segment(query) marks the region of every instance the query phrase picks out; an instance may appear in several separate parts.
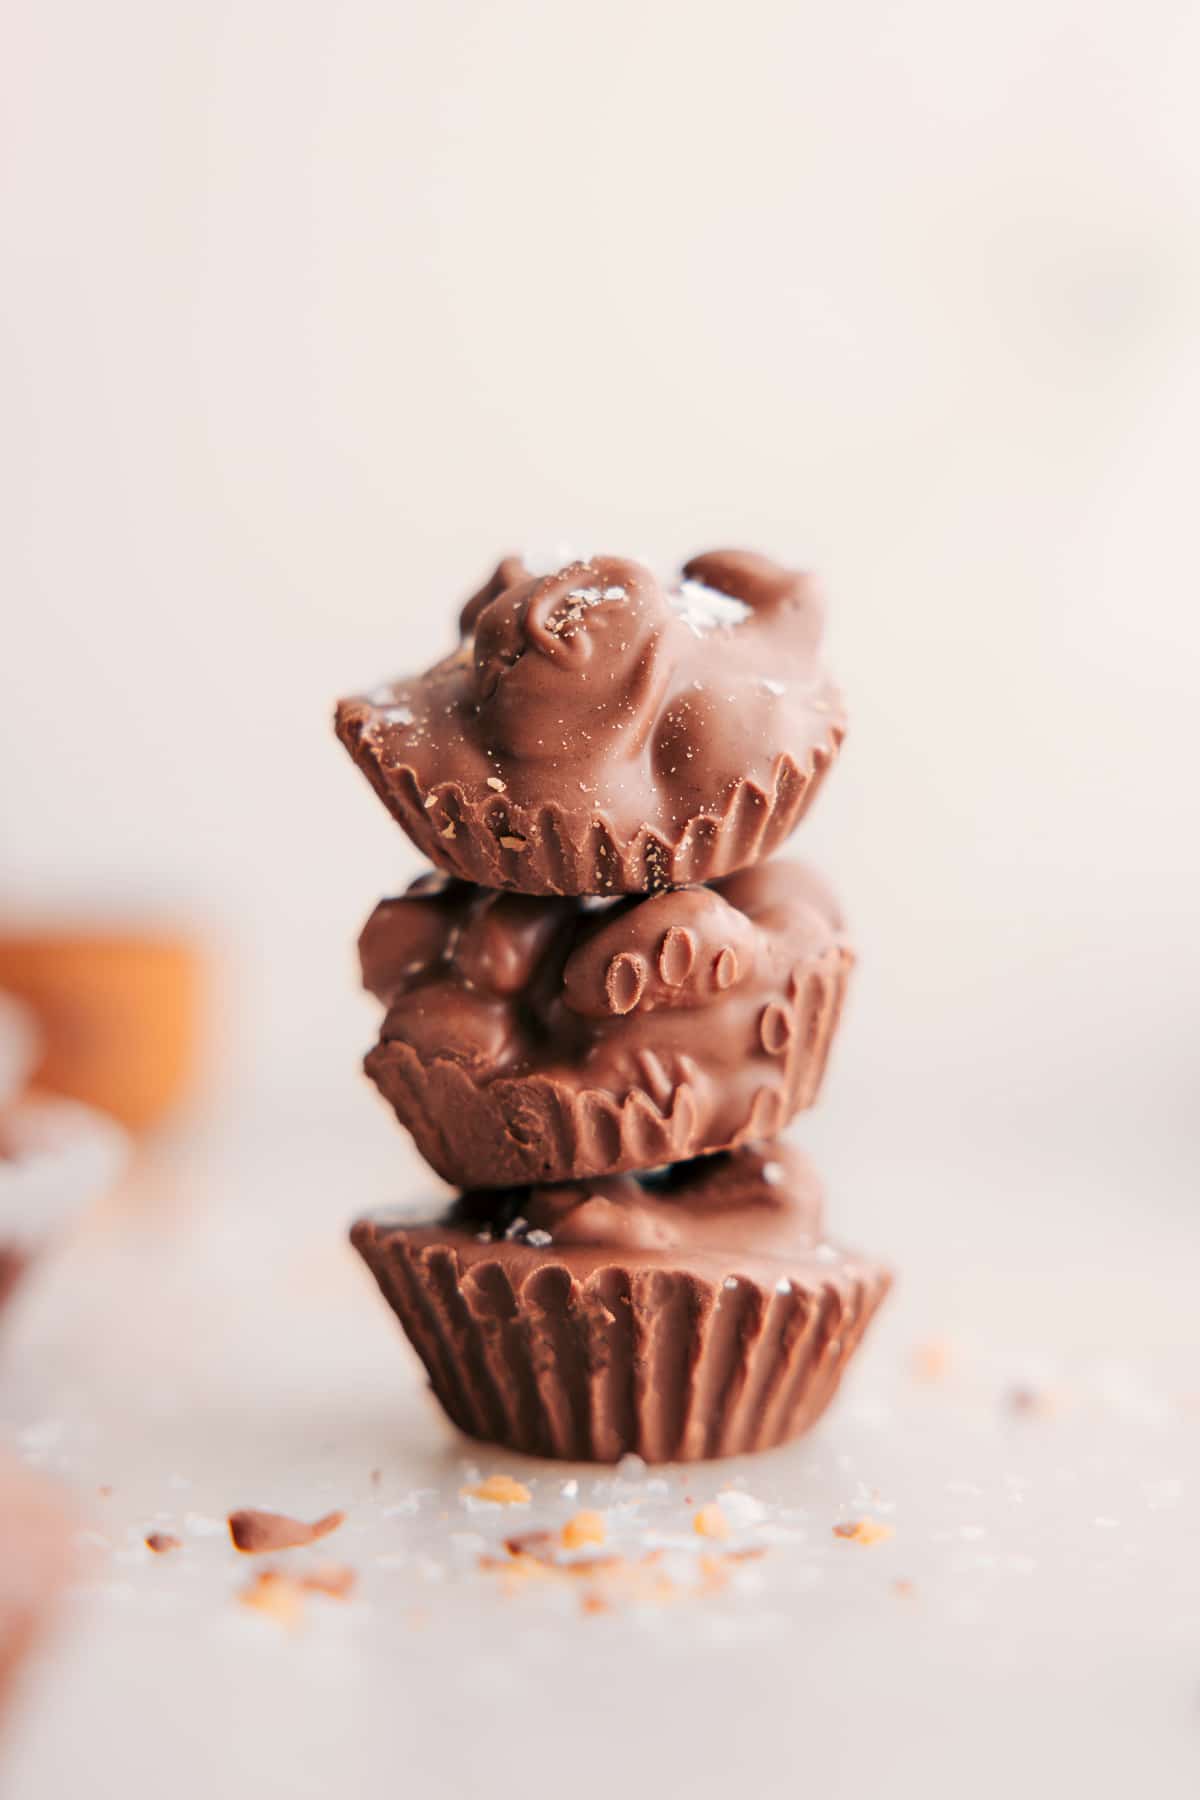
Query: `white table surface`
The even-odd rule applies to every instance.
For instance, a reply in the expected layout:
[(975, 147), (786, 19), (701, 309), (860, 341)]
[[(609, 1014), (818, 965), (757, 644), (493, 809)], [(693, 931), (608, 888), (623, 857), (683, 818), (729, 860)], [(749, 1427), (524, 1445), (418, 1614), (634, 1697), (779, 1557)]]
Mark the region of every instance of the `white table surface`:
[[(830, 1171), (834, 1231), (896, 1261), (904, 1276), (831, 1414), (811, 1440), (767, 1457), (687, 1470), (609, 1472), (531, 1462), (466, 1443), (447, 1426), (341, 1229), (355, 1212), (421, 1193), (419, 1168), (376, 1111), (322, 1121), (309, 1106), (256, 1122), (216, 1121), (157, 1149), (30, 1290), (0, 1349), (0, 1422), (23, 1456), (76, 1487), (87, 1568), (2, 1746), (0, 1790), (24, 1800), (119, 1796), (692, 1794), (989, 1796), (1012, 1793), (1183, 1796), (1200, 1792), (1200, 1335), (1191, 1147), (1150, 1159), (1131, 1125), (1127, 1150), (1093, 1155), (982, 1130), (862, 1118), (862, 1101), (826, 1106), (809, 1132)], [(566, 1581), (509, 1593), (479, 1558), (512, 1531), (563, 1520), (584, 1505), (605, 1509), (617, 1548), (666, 1544), (676, 1598), (586, 1614)], [(231, 1548), (222, 1520), (237, 1505), (350, 1516), (326, 1543), (271, 1562), (352, 1564), (359, 1584), (347, 1601), (312, 1597), (295, 1632), (236, 1603), (254, 1568)], [(706, 1545), (689, 1527), (695, 1505), (732, 1485), (760, 1505), (735, 1542), (767, 1545), (721, 1592), (691, 1592)], [(530, 1508), (479, 1507), (459, 1494), (474, 1472), (511, 1471), (534, 1490)], [(867, 1514), (895, 1532), (869, 1549), (834, 1537), (834, 1523)], [(184, 1548), (157, 1558), (141, 1542), (151, 1528), (176, 1532)]]

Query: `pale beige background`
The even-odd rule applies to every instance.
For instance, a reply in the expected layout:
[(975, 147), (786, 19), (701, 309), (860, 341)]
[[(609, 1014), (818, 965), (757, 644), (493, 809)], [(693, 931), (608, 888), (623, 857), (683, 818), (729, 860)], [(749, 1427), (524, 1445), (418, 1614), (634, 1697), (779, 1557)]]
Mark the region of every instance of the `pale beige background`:
[(746, 542), (813, 562), (832, 593), (832, 649), (854, 704), (853, 738), (804, 842), (835, 871), (864, 941), (864, 971), (838, 1074), (843, 1084), (902, 1083), (913, 1105), (976, 1103), (1052, 1122), (1063, 1102), (1130, 1109), (1152, 1129), (1184, 1121), (1195, 1087), (1199, 870), (1193, 793), (1200, 644), (1193, 468), (1200, 403), (1199, 14), (1190, 4), (877, 5), (411, 4), (40, 0), (10, 10), (4, 96), (0, 587), (7, 617), (0, 680), (3, 878), (18, 897), (156, 894), (221, 918), (236, 957), (229, 1033), (242, 1071), (278, 1090), (349, 1095), (371, 1015), (353, 995), (346, 944), (375, 897), (412, 867), (407, 848), (327, 732), (332, 697), (444, 648), (453, 607), (504, 546), (560, 540), (672, 559), (713, 542)]
[[(0, 1419), (28, 1458), (113, 1495), (101, 1521), (115, 1544), (64, 1656), (47, 1673), (10, 1767), (22, 1800), (79, 1792), (321, 1796), (396, 1788), (398, 1751), (429, 1796), (608, 1792), (795, 1793), (1195, 1793), (1197, 1622), (1196, 1068), (1200, 1052), (1196, 454), (1200, 408), (1200, 12), (1190, 0), (918, 0), (912, 4), (331, 0), (10, 0), (0, 62), (0, 874), (6, 906), (171, 908), (212, 923), (228, 952), (209, 1118), (142, 1172), (136, 1211), (102, 1220), (41, 1286), (0, 1364)], [(757, 1600), (594, 1636), (543, 1613), (490, 1607), (467, 1560), (439, 1587), (414, 1550), (451, 1562), (466, 1446), (443, 1430), (339, 1234), (354, 1210), (419, 1194), (426, 1178), (355, 1072), (373, 1012), (354, 992), (351, 941), (370, 905), (417, 864), (328, 730), (333, 697), (439, 653), (456, 606), (501, 549), (562, 541), (672, 560), (710, 543), (751, 543), (819, 567), (831, 594), (831, 650), (855, 711), (847, 752), (801, 842), (838, 878), (864, 957), (823, 1105), (798, 1130), (829, 1172), (833, 1230), (894, 1261), (903, 1279), (833, 1418), (812, 1443), (738, 1470), (758, 1494), (804, 1512), (803, 1543), (773, 1550)], [(230, 1553), (210, 1519), (249, 1499), (302, 1512), (348, 1503), (361, 1597), (290, 1651), (238, 1631)], [(868, 1504), (897, 1523), (877, 1561), (843, 1561), (830, 1522)], [(163, 1509), (189, 1550), (159, 1567), (140, 1535)], [(913, 1343), (950, 1344), (946, 1383), (913, 1379)], [(412, 1529), (383, 1504), (432, 1483), (438, 1508)], [(1051, 1418), (1014, 1415), (1013, 1383), (1051, 1394)], [(539, 1509), (558, 1506), (556, 1473), (536, 1467)], [(707, 1494), (730, 1472), (707, 1471), (670, 1492)]]

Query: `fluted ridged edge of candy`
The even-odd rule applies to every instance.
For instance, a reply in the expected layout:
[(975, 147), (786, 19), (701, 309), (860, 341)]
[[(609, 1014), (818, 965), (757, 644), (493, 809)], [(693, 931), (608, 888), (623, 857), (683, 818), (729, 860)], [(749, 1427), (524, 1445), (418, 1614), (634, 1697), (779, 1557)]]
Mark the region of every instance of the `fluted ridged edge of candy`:
[(363, 1219), (350, 1234), (425, 1367), (434, 1393), (453, 1423), (472, 1437), (531, 1455), (610, 1464), (631, 1451), (651, 1463), (702, 1460), (768, 1449), (799, 1436), (819, 1420), (891, 1283), (888, 1271), (847, 1255), (827, 1267), (781, 1261), (772, 1284), (742, 1271), (733, 1252), (725, 1272), (673, 1267), (669, 1259), (625, 1261), (573, 1269), (571, 1254), (507, 1248), (504, 1258), (448, 1229), (443, 1238)]

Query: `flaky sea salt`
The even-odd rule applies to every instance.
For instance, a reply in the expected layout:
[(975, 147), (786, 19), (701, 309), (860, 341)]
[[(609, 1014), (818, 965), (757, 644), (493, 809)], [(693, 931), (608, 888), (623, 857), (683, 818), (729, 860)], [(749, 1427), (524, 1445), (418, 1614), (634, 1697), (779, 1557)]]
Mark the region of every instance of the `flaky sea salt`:
[(768, 1507), (755, 1497), (739, 1489), (725, 1489), (718, 1494), (717, 1503), (733, 1529), (740, 1530), (759, 1523), (767, 1517)]
[(226, 1532), (228, 1528), (227, 1521), (188, 1511), (183, 1520), (184, 1528), (193, 1536), (215, 1536)]
[(668, 595), (669, 605), (698, 638), (714, 629), (735, 626), (750, 616), (752, 608), (744, 602), (696, 580), (684, 578), (677, 591)]

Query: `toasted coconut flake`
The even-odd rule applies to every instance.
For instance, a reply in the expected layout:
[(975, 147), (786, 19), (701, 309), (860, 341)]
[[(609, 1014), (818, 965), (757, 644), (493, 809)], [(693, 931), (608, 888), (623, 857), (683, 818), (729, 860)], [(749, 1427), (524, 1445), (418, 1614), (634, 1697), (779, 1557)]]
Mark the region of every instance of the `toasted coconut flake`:
[(462, 1496), (497, 1505), (507, 1506), (528, 1504), (532, 1498), (531, 1490), (522, 1483), (505, 1474), (494, 1474), (477, 1484), (460, 1489)]
[(693, 1530), (700, 1536), (711, 1539), (725, 1539), (730, 1536), (731, 1528), (726, 1514), (718, 1504), (711, 1502), (700, 1507), (693, 1517)]
[(583, 1510), (572, 1517), (562, 1529), (561, 1540), (565, 1549), (576, 1550), (588, 1545), (603, 1545), (608, 1531), (603, 1513), (591, 1510)]
[(876, 1545), (886, 1541), (894, 1536), (894, 1526), (867, 1517), (840, 1523), (832, 1527), (835, 1537), (867, 1547)]

